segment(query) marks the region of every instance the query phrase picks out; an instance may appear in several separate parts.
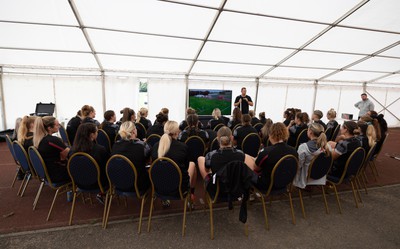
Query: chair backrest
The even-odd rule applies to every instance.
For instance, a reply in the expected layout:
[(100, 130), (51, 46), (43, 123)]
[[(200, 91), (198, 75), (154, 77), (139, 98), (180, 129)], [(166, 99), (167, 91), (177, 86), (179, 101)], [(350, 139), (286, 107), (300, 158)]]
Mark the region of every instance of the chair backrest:
[(160, 141), (161, 136), (157, 134), (152, 134), (146, 139), (146, 143), (151, 147), (153, 147), (156, 143)]
[(242, 151), (247, 154), (253, 157), (255, 157), (257, 156), (260, 149), (261, 144), (261, 140), (258, 134), (254, 133), (251, 133), (247, 135), (246, 136), (243, 140), (241, 146)]
[(30, 146), (28, 149), (28, 153), (31, 164), (35, 171), (38, 177), (43, 181), (47, 181), (49, 184), (49, 186), (52, 186), (53, 184), (51, 179), (48, 173), (46, 165), (42, 157), (39, 152), (34, 146)]
[(240, 123), (236, 124), (232, 129), (232, 133), (238, 128), (242, 126), (242, 124)]
[(330, 137), (330, 141), (335, 141), (335, 140), (339, 133), (341, 125), (337, 125), (335, 129), (332, 134), (331, 139)]
[(218, 124), (212, 129), (217, 132), (220, 128), (225, 126), (225, 124), (221, 123)]
[(303, 143), (307, 142), (309, 139), (307, 133), (308, 129), (305, 129), (301, 131), (298, 136), (296, 140), (296, 142), (295, 149), (297, 150), (299, 146)]
[(11, 139), (7, 133), (6, 135), (6, 142), (9, 150), (12, 155), (13, 158), (17, 165), (18, 164), (19, 166), (19, 163), (16, 157), (14, 152), (13, 143)]
[(34, 170), (32, 170), (32, 167), (30, 163), (28, 155), (25, 150), (23, 146), (17, 141), (14, 141), (13, 144), (13, 149), (16, 157), (24, 173), (28, 173), (29, 172), (34, 175), (36, 175)]
[(104, 190), (101, 183), (100, 176), (100, 170), (98, 165), (94, 158), (89, 155), (89, 154), (81, 152), (77, 152), (72, 155), (69, 160), (67, 166), (68, 172), (72, 181), (73, 185), (78, 187), (83, 190), (96, 188), (100, 190), (104, 194)]
[(383, 145), (384, 145), (387, 140), (387, 138), (389, 135), (389, 134), (388, 132), (385, 136), (385, 137), (382, 143), (377, 143), (377, 146), (373, 155), (373, 158), (371, 158), (371, 160), (375, 158), (378, 156), (379, 156), (379, 155), (382, 150)]
[(67, 146), (71, 146), (67, 132), (63, 126), (61, 124), (59, 128), (59, 133), (65, 145), (66, 144)]
[(109, 181), (110, 186), (114, 186), (116, 190), (126, 192), (136, 192), (139, 198), (139, 193), (137, 185), (137, 172), (135, 167), (131, 161), (126, 157), (122, 155), (113, 155), (108, 161), (106, 167), (106, 171), (107, 177)]
[(135, 123), (135, 124), (137, 131), (137, 138), (141, 140), (143, 140), (146, 136), (146, 129), (142, 123)]
[(267, 192), (267, 196), (271, 191), (272, 190), (278, 190), (285, 189), (288, 185), (292, 183), (295, 176), (297, 172), (298, 164), (298, 160), (295, 156), (291, 155), (286, 155), (279, 160), (274, 167), (271, 174), (271, 182), (268, 190)]
[(111, 142), (108, 135), (104, 130), (100, 129), (98, 131), (98, 135), (96, 139), (96, 142), (100, 145), (104, 146), (107, 151), (110, 152), (111, 150)]
[(369, 161), (373, 160), (373, 157), (375, 154), (377, 146), (377, 143), (376, 143), (371, 147), (370, 148), (366, 156), (365, 155), (365, 159), (364, 163), (368, 163)]
[(326, 137), (328, 141), (329, 141), (332, 135), (332, 131), (333, 131), (331, 127), (330, 127), (326, 129), (325, 132)]
[(256, 123), (256, 125), (255, 123), (253, 127), (257, 130), (258, 134), (262, 128), (264, 125), (265, 124), (260, 123)]
[(178, 198), (183, 199), (184, 197), (181, 186), (182, 186), (182, 173), (178, 165), (174, 161), (169, 158), (164, 157), (160, 157), (153, 162), (149, 170), (149, 175), (152, 187), (152, 191), (157, 195), (162, 196), (173, 196)]
[(356, 175), (362, 165), (364, 161), (365, 155), (365, 150), (361, 147), (360, 147), (355, 150), (352, 153), (347, 160), (344, 169), (343, 173), (339, 180), (340, 181), (336, 184), (341, 184), (344, 179), (347, 179), (351, 177)]
[(212, 141), (210, 145), (210, 147), (209, 151), (211, 151), (219, 149), (220, 145), (219, 147), (219, 142), (217, 137), (215, 137)]
[(197, 162), (198, 157), (203, 156), (204, 156), (206, 148), (206, 146), (203, 140), (198, 136), (190, 136), (185, 142), (185, 143), (188, 147), (188, 155), (189, 161), (196, 162)]
[(309, 166), (308, 171), (308, 178), (316, 180), (321, 178), (328, 174), (333, 163), (333, 159), (332, 156), (328, 156), (324, 153), (323, 152), (313, 158)]

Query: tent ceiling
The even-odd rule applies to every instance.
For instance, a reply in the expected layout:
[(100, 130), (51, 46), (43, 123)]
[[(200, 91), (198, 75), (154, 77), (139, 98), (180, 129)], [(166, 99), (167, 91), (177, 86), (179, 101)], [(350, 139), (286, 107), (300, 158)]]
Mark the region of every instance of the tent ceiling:
[(0, 66), (6, 68), (19, 68), (23, 71), (29, 68), (60, 70), (94, 70), (109, 72), (140, 72), (222, 76), (285, 79), (289, 78), (306, 80), (364, 82), (379, 82), (400, 83), (400, 14), (400, 0), (298, 0), (266, 1), (213, 0), (201, 1), (191, 0), (171, 1), (125, 0), (108, 1), (104, 0), (66, 0), (60, 1), (0, 0)]

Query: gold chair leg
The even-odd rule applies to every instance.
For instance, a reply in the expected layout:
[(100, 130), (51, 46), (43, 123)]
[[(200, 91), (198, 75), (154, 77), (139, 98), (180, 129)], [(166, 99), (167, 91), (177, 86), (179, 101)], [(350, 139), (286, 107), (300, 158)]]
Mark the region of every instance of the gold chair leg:
[(124, 199), (125, 207), (126, 209), (128, 206), (127, 202), (127, 198), (126, 195)]
[(328, 214), (330, 213), (329, 210), (326, 197), (325, 190), (324, 186), (322, 185), (321, 184), (322, 193), (325, 205), (326, 213)]
[(58, 195), (60, 189), (59, 188), (57, 189), (52, 202), (48, 215), (46, 221), (48, 221), (50, 217), (52, 210), (54, 206), (55, 201)]
[(36, 208), (36, 206), (38, 202), (42, 189), (44, 185), (44, 182), (41, 182), (40, 186), (36, 195), (33, 205), (33, 210), (37, 209)]
[(108, 222), (110, 211), (112, 203), (112, 201), (114, 196), (112, 193), (110, 196), (109, 194), (109, 199), (106, 206), (107, 208), (106, 215), (105, 213), (104, 229), (106, 229)]
[(248, 225), (247, 221), (244, 225), (244, 228), (245, 236), (248, 237), (249, 233), (248, 229)]
[(27, 179), (26, 180), (20, 196), (23, 197), (23, 196), (28, 184), (29, 184), (30, 180), (32, 175), (31, 174), (27, 174)]
[(183, 216), (182, 231), (182, 237), (186, 236), (185, 235), (186, 219), (186, 212), (187, 208), (188, 200), (190, 196), (190, 194), (188, 193), (185, 198), (184, 203), (184, 212)]
[(263, 210), (265, 222), (265, 229), (268, 230), (269, 230), (269, 226), (268, 219), (267, 215), (266, 206), (265, 200), (263, 195), (261, 193), (261, 201), (263, 206)]
[(89, 198), (90, 204), (92, 207), (93, 203), (91, 193), (89, 193)]
[(306, 218), (304, 205), (302, 195), (302, 191), (299, 187), (298, 191), (299, 193), (299, 198), (301, 206), (303, 217)]
[(339, 210), (339, 213), (342, 214), (342, 210), (339, 197), (338, 194), (335, 184), (332, 184), (332, 186), (333, 186), (336, 198)]
[(11, 188), (13, 188), (17, 179), (19, 170), (20, 167), (17, 167), (15, 177), (14, 175), (13, 181), (11, 185)]
[(210, 237), (212, 241), (214, 239), (214, 235), (213, 218), (213, 206), (211, 198), (208, 195), (207, 197), (209, 206), (210, 214)]
[(354, 186), (353, 180), (351, 180), (350, 183), (351, 183), (353, 195), (356, 206), (357, 209), (358, 207), (358, 202), (356, 192)]
[(364, 170), (364, 174), (361, 175), (361, 179), (363, 183), (366, 195), (368, 195), (367, 184), (367, 180), (365, 175), (365, 171)]
[(25, 184), (26, 178), (26, 174), (24, 174), (24, 176), (19, 188), (17, 194), (17, 196), (20, 196), (22, 191), (23, 185)]
[(152, 193), (151, 200), (150, 209), (148, 221), (148, 232), (150, 232), (151, 226), (151, 220), (153, 208), (154, 202), (154, 196)]
[(69, 225), (73, 224), (72, 223), (72, 220), (74, 212), (75, 204), (76, 200), (76, 196), (77, 194), (74, 190), (73, 195), (73, 200), (70, 214)]
[(290, 191), (289, 194), (288, 192), (290, 204), (292, 218), (292, 222), (295, 226), (296, 222), (294, 211), (292, 199)]
[(362, 203), (361, 194), (360, 195), (361, 184), (359, 180), (359, 177), (356, 177), (355, 180), (355, 186), (357, 191), (357, 195), (360, 202), (361, 203)]
[(105, 222), (107, 213), (109, 198), (109, 192), (107, 192), (105, 201), (103, 213), (102, 224), (102, 228), (105, 229)]
[(86, 205), (86, 202), (85, 195), (82, 191), (81, 196), (82, 200), (84, 205)]
[(147, 198), (147, 195), (146, 195), (142, 197), (141, 206), (139, 221), (138, 230), (138, 234), (142, 233), (141, 232), (142, 223), (143, 211), (145, 202)]

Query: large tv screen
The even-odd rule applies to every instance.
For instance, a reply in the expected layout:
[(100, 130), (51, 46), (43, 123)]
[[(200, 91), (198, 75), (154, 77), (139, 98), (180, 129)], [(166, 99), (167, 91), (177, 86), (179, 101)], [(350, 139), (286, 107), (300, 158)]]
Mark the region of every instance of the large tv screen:
[(231, 115), (232, 90), (220, 90), (198, 89), (189, 89), (189, 107), (195, 109), (198, 115), (211, 115), (214, 108), (219, 108), (222, 115)]

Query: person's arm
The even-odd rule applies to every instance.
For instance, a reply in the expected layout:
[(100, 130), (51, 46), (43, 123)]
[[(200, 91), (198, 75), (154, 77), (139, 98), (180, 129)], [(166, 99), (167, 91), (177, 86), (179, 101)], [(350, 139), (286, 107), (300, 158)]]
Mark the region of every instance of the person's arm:
[(249, 105), (249, 106), (253, 106), (254, 102), (253, 104), (252, 100), (250, 96), (246, 96), (246, 98), (245, 98)]
[(375, 104), (371, 101), (370, 100), (369, 111), (373, 111), (375, 106), (373, 105)]
[(239, 106), (242, 100), (240, 97), (241, 96), (237, 96), (235, 100), (234, 106)]
[(354, 107), (358, 108), (359, 109), (360, 109), (359, 104), (360, 106), (361, 101), (358, 101), (358, 102), (354, 104)]

